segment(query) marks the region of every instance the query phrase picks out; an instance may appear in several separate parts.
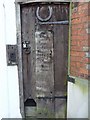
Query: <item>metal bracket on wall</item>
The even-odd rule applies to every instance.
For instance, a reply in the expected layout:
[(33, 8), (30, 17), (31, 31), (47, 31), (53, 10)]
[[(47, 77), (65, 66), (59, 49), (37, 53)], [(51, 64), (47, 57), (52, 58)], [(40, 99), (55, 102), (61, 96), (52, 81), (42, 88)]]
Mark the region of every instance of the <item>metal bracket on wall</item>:
[(9, 66), (13, 66), (18, 64), (17, 59), (17, 45), (6, 45), (6, 49), (7, 57), (7, 65)]
[(75, 84), (75, 78), (73, 78), (68, 75), (67, 74), (67, 79), (70, 83), (71, 82)]

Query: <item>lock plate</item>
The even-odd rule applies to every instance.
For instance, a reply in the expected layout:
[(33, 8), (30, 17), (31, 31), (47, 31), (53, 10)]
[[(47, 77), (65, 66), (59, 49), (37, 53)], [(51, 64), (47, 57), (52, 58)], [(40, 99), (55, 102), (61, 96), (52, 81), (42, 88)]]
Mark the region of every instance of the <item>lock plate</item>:
[(23, 49), (26, 54), (30, 54), (31, 50), (30, 42), (28, 41), (24, 41), (23, 44)]
[(7, 65), (10, 66), (17, 65), (18, 61), (17, 63), (17, 45), (6, 45), (7, 59)]

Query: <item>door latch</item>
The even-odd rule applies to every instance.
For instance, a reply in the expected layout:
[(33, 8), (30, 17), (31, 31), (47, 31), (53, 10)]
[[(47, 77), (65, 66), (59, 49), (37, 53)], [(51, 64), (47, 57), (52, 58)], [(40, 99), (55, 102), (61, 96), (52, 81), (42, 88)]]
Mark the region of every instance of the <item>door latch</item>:
[(30, 41), (24, 41), (23, 44), (23, 50), (24, 50), (26, 54), (30, 54), (31, 50)]

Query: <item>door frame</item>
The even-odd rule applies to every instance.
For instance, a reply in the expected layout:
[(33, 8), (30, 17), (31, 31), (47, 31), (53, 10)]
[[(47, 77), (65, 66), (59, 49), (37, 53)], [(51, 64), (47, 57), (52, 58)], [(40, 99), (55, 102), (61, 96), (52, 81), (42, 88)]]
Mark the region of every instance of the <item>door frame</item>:
[[(23, 75), (22, 60), (23, 60), (22, 57), (22, 46), (21, 31), (21, 5), (23, 4), (34, 3), (39, 2), (37, 3), (43, 2), (47, 2), (45, 3), (52, 2), (65, 2), (65, 1), (66, 0), (60, 0), (62, 1), (58, 0), (54, 1), (56, 0), (47, 0), (49, 1), (45, 0), (15, 0), (16, 17), (16, 35), (17, 43), (18, 55), (17, 53), (18, 57), (18, 73), (19, 87), (19, 93), (20, 107), (20, 111), (22, 118), (25, 118), (25, 114), (24, 103), (24, 96), (23, 92), (24, 94), (23, 85)], [(70, 40), (71, 28), (71, 21), (70, 23), (71, 19), (71, 14), (70, 10), (71, 12), (71, 7), (70, 7), (72, 2), (70, 2), (67, 0), (66, 2), (68, 2), (70, 3), (69, 8), (69, 31), (68, 46), (68, 76), (70, 72), (70, 44), (71, 38)]]

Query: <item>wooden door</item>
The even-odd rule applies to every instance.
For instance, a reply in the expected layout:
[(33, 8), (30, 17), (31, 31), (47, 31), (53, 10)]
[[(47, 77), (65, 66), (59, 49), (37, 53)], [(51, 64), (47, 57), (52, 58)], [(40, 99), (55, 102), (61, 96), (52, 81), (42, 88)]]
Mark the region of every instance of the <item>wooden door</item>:
[(53, 118), (51, 117), (61, 118), (65, 117), (66, 113), (65, 111), (66, 107), (66, 96), (67, 88), (66, 84), (67, 74), (68, 52), (68, 33), (69, 29), (68, 29), (69, 9), (69, 4), (67, 3), (60, 3), (56, 2), (58, 3), (44, 3), (30, 4), (22, 5), (21, 7), (22, 37), (23, 57), (23, 73), (24, 81), (23, 79), (24, 87), (24, 101), (28, 100), (26, 99), (31, 99), (35, 100), (37, 109), (37, 117), (46, 118)]

